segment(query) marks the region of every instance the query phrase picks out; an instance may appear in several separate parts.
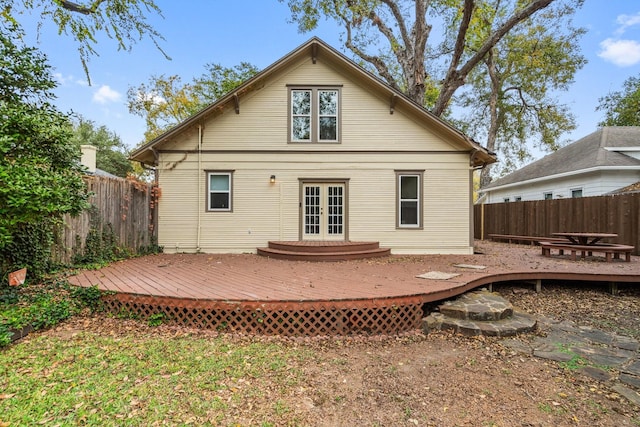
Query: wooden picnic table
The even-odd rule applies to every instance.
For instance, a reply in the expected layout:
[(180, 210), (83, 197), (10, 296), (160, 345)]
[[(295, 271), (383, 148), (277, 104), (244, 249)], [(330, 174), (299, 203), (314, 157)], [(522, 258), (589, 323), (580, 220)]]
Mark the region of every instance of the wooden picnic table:
[(556, 233), (552, 233), (553, 236), (563, 237), (570, 241), (572, 244), (586, 246), (595, 245), (603, 239), (612, 238), (618, 237), (618, 235), (613, 233), (602, 233), (580, 232), (558, 232)]

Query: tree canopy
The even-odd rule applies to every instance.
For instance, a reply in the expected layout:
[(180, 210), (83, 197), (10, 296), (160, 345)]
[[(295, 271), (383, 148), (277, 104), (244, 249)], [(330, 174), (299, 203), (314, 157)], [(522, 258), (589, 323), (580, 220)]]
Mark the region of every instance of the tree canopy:
[(622, 90), (612, 92), (603, 97), (599, 98), (599, 104), (596, 110), (604, 112), (605, 118), (597, 125), (602, 126), (640, 126), (640, 77), (633, 77), (633, 76), (624, 81)]
[(145, 119), (147, 128), (145, 132), (145, 141), (149, 141), (232, 90), (257, 73), (258, 68), (248, 62), (243, 62), (233, 67), (224, 67), (218, 64), (209, 64), (205, 65), (206, 72), (200, 76), (187, 83), (183, 83), (181, 78), (176, 75), (169, 76), (161, 75), (151, 77), (148, 83), (143, 83), (136, 87), (130, 87), (128, 91), (128, 104), (130, 112)]
[(345, 45), (362, 65), (376, 73), (389, 84), (438, 116), (452, 119), (452, 107), (462, 107), (473, 112), (473, 119), (464, 126), (467, 133), (486, 138), (488, 149), (499, 151), (509, 163), (528, 154), (527, 140), (537, 136), (540, 145), (553, 149), (557, 147), (559, 134), (574, 127), (573, 118), (566, 106), (558, 105), (551, 95), (553, 91), (566, 89), (574, 74), (584, 63), (584, 58), (578, 53), (576, 38), (582, 34), (582, 30), (562, 27), (576, 8), (582, 6), (583, 0), (281, 0), (289, 5), (292, 20), (302, 32), (313, 31), (323, 17), (337, 22), (344, 31), (342, 35)]
[[(583, 0), (466, 0), (462, 2), (457, 0), (286, 0), (292, 15), (292, 19), (303, 33), (316, 28), (321, 17), (326, 17), (335, 21), (345, 30), (344, 37), (345, 46), (393, 87), (402, 91), (421, 105), (425, 105), (425, 94), (433, 83), (438, 89), (434, 104), (429, 106), (434, 114), (441, 116), (447, 108), (455, 92), (462, 86), (470, 73), (499, 41), (515, 27), (553, 2), (565, 1), (579, 4)], [(485, 8), (494, 9), (499, 8), (502, 12), (492, 20), (489, 29), (481, 38), (469, 30), (472, 23)], [(447, 30), (447, 25), (454, 18), (459, 23), (454, 34)], [(442, 25), (444, 32), (432, 31), (435, 25)], [(440, 39), (433, 41), (432, 33), (444, 35)]]
[(79, 56), (87, 78), (90, 82), (88, 63), (91, 56), (96, 55), (97, 36), (101, 33), (116, 41), (119, 49), (130, 51), (134, 44), (145, 37), (150, 38), (157, 48), (168, 58), (158, 43), (164, 38), (148, 23), (146, 14), (153, 13), (162, 16), (160, 8), (155, 4), (154, 0), (97, 0), (73, 2), (66, 0), (46, 0), (42, 1), (24, 0), (0, 0), (0, 19), (4, 24), (14, 28), (19, 28), (20, 14), (35, 12), (40, 14), (40, 22), (51, 21), (58, 27), (58, 34), (67, 34), (73, 37), (77, 42)]
[[(575, 120), (568, 107), (559, 102), (553, 95), (559, 91), (568, 90), (576, 72), (587, 62), (580, 53), (579, 38), (586, 30), (571, 26), (572, 8), (556, 8), (552, 6), (527, 20), (507, 34), (484, 58), (481, 65), (471, 72), (467, 84), (456, 102), (467, 111), (459, 126), (476, 139), (486, 140), (486, 148), (499, 154), (502, 173), (509, 172), (530, 157), (531, 142), (544, 152), (560, 148), (562, 134), (575, 128)], [(490, 178), (490, 167), (482, 171), (481, 185), (486, 185)], [(486, 23), (498, 11), (486, 9)], [(484, 24), (480, 23), (474, 30), (481, 32)]]
[[(72, 128), (68, 116), (58, 111), (49, 101), (54, 98), (52, 91), (56, 85), (45, 56), (33, 48), (23, 46), (15, 37), (20, 30), (15, 27), (10, 29), (0, 28), (0, 154), (0, 260), (3, 267), (25, 251), (10, 245), (35, 229), (47, 236), (52, 237), (51, 226), (66, 213), (77, 214), (85, 207), (87, 197), (79, 163), (80, 150), (70, 142)], [(29, 250), (38, 244), (34, 238), (24, 239)]]

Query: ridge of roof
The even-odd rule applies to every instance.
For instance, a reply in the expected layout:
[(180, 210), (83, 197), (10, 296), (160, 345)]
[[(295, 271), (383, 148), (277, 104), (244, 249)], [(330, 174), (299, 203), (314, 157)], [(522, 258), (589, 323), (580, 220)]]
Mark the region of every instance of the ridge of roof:
[(481, 190), (490, 191), (498, 187), (532, 180), (554, 175), (565, 174), (595, 167), (636, 166), (640, 166), (640, 160), (615, 151), (606, 150), (606, 147), (631, 147), (640, 146), (640, 126), (631, 126), (627, 127), (604, 127), (573, 142), (503, 177), (492, 182)]
[(254, 84), (266, 78), (283, 66), (293, 60), (314, 45), (318, 45), (338, 58), (347, 66), (366, 76), (378, 85), (396, 96), (409, 106), (440, 127), (442, 131), (456, 137), (473, 151), (472, 161), (476, 161), (475, 157), (478, 152), (482, 159), (476, 162), (483, 164), (496, 162), (495, 153), (491, 152), (445, 120), (435, 115), (390, 85), (374, 74), (360, 66), (342, 53), (316, 36), (313, 36), (307, 41), (297, 47), (243, 83), (239, 86), (203, 108), (186, 119), (172, 127), (160, 135), (136, 149), (130, 154), (129, 158), (134, 160), (148, 150), (152, 150), (157, 145), (200, 121), (220, 106), (249, 91)]

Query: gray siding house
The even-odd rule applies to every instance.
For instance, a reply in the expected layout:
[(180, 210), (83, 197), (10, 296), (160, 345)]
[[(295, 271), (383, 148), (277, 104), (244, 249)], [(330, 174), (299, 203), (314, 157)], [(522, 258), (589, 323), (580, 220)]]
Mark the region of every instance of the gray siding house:
[(480, 190), (483, 194), (480, 203), (498, 203), (519, 201), (597, 196), (611, 193), (640, 182), (640, 127), (604, 127), (584, 137), (510, 174), (491, 183)]

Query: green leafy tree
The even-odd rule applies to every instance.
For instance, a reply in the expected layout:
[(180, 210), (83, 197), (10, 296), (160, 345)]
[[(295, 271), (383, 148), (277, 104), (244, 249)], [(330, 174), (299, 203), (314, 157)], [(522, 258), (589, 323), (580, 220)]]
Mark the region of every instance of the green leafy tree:
[(97, 0), (73, 2), (65, 0), (45, 0), (41, 1), (25, 0), (0, 0), (0, 19), (9, 25), (18, 28), (19, 16), (26, 13), (40, 13), (41, 22), (51, 21), (58, 27), (58, 34), (70, 34), (78, 44), (78, 52), (86, 75), (89, 80), (88, 63), (91, 56), (96, 55), (97, 36), (101, 33), (106, 35), (117, 42), (119, 49), (130, 51), (135, 42), (145, 37), (149, 37), (158, 49), (168, 58), (161, 48), (158, 42), (164, 38), (147, 21), (146, 14), (153, 13), (161, 15), (161, 11), (153, 0)]
[(145, 141), (149, 141), (231, 91), (256, 74), (259, 69), (250, 63), (243, 62), (230, 68), (215, 64), (209, 64), (205, 65), (206, 72), (188, 83), (183, 83), (179, 76), (152, 76), (149, 82), (128, 89), (128, 104), (130, 112), (145, 119), (147, 128), (145, 132)]
[(599, 98), (599, 104), (596, 110), (604, 112), (605, 116), (604, 120), (598, 123), (599, 126), (640, 126), (640, 77), (629, 77), (623, 84), (623, 89), (620, 91), (614, 91), (603, 97)]
[[(65, 213), (78, 214), (85, 206), (87, 197), (78, 160), (80, 154), (78, 148), (70, 142), (72, 127), (68, 117), (57, 110), (49, 101), (54, 98), (53, 90), (56, 85), (45, 57), (35, 49), (23, 46), (14, 38), (20, 31), (16, 27), (5, 29), (0, 26), (0, 118), (0, 212), (0, 259), (2, 270), (18, 265), (33, 265), (34, 260), (44, 259), (41, 253), (50, 250), (46, 242), (51, 240), (53, 224)], [(24, 236), (33, 236), (29, 240)]]
[[(486, 139), (486, 148), (499, 154), (503, 173), (509, 172), (530, 157), (530, 146), (532, 142), (540, 149), (548, 151), (559, 148), (561, 135), (575, 128), (575, 120), (568, 107), (560, 103), (553, 95), (559, 91), (568, 90), (576, 72), (587, 62), (580, 53), (579, 40), (585, 29), (573, 28), (570, 19), (575, 9), (566, 7), (556, 8), (552, 6), (524, 22), (504, 37), (482, 60), (482, 65), (469, 74), (467, 90), (463, 91), (456, 102), (469, 112), (459, 126), (477, 139)], [(470, 31), (484, 38), (483, 33), (490, 31), (486, 26), (502, 13), (497, 2), (498, 9), (486, 8), (470, 26)], [(481, 186), (490, 183), (491, 164), (481, 173)]]
[[(345, 46), (393, 87), (404, 92), (412, 99), (421, 105), (425, 105), (425, 93), (430, 93), (435, 100), (429, 106), (434, 114), (440, 117), (444, 114), (457, 90), (464, 85), (469, 75), (504, 36), (536, 13), (554, 2), (579, 3), (583, 0), (345, 0), (286, 0), (294, 21), (301, 32), (313, 31), (322, 17), (336, 21), (344, 30)], [(470, 30), (471, 24), (485, 8), (497, 8), (496, 3), (500, 4), (501, 15), (495, 17), (482, 37)], [(445, 30), (453, 17), (458, 24), (454, 33)], [(434, 25), (444, 25), (445, 32), (432, 31)], [(432, 34), (444, 34), (440, 39), (433, 40)], [(434, 83), (437, 88), (437, 97), (433, 92)]]
[(97, 148), (96, 155), (96, 167), (117, 176), (124, 178), (129, 174), (133, 172), (133, 167), (128, 158), (127, 148), (118, 135), (110, 130), (104, 125), (99, 126), (94, 122), (80, 117), (74, 124), (74, 134), (71, 141), (79, 147), (82, 145), (92, 145)]

